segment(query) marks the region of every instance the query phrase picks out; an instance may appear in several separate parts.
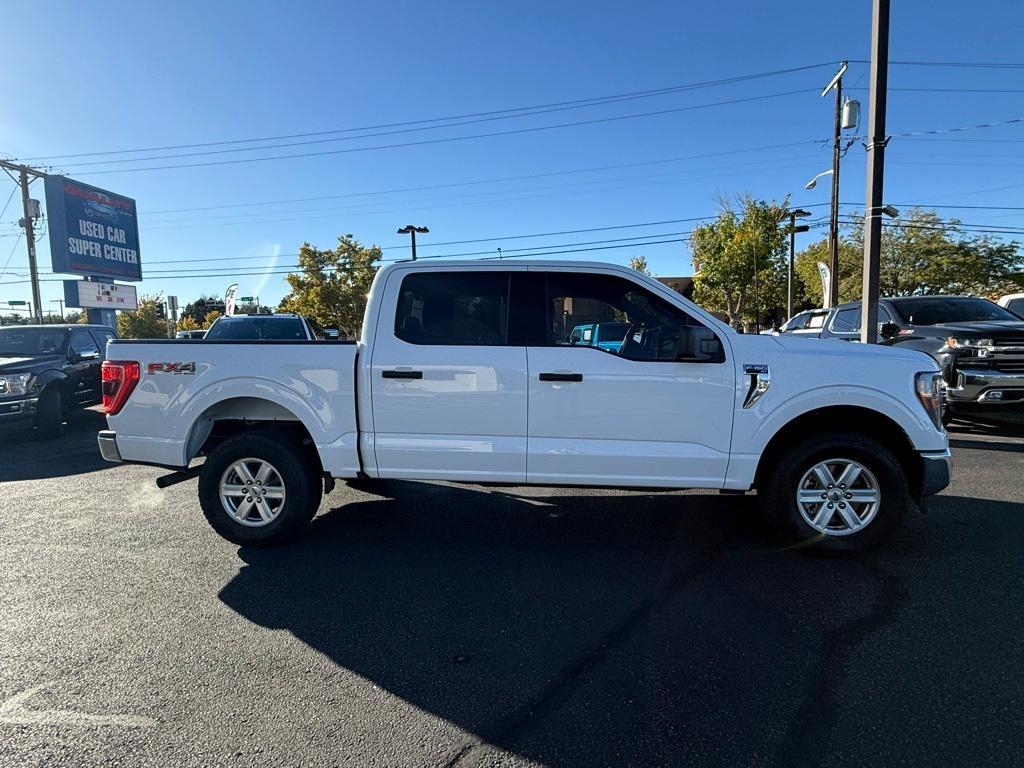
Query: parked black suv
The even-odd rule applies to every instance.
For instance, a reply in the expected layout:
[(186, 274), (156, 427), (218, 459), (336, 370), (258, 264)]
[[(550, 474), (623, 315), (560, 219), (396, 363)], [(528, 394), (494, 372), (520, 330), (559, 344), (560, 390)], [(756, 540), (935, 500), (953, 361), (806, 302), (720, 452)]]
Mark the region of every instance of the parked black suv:
[[(950, 413), (977, 413), (1006, 408), (1024, 413), (1024, 320), (1005, 309), (983, 298), (962, 296), (915, 296), (879, 299), (879, 343), (920, 350), (932, 356), (939, 362), (946, 382)], [(827, 320), (821, 338), (860, 340), (861, 302), (851, 302), (835, 307)]]
[(0, 327), (0, 429), (12, 423), (32, 420), (39, 437), (55, 437), (61, 434), (65, 417), (70, 410), (99, 403), (102, 399), (100, 374), (107, 341), (118, 336), (112, 328), (95, 325), (19, 325)]

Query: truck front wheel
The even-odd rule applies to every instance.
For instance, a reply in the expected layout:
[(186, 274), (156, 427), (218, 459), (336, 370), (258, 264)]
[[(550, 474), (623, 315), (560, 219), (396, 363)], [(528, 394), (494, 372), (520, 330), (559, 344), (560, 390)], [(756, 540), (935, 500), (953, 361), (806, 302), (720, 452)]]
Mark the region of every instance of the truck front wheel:
[(211, 452), (199, 473), (199, 497), (205, 516), (212, 527), (225, 539), (242, 546), (261, 546), (278, 544), (292, 537), (307, 524), (316, 513), (321, 497), (321, 486), (317, 463), (298, 440), (283, 439), (280, 433), (258, 430), (239, 433), (227, 439)]
[(873, 546), (898, 523), (911, 503), (906, 476), (898, 459), (876, 440), (862, 435), (838, 433), (815, 436), (791, 447), (776, 458), (758, 491), (764, 510), (790, 537), (819, 549), (838, 551), (861, 551)]

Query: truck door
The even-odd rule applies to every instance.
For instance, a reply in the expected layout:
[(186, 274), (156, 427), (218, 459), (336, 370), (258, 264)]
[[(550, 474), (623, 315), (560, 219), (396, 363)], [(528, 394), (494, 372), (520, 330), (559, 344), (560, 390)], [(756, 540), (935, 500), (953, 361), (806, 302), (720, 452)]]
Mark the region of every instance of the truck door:
[(393, 271), (388, 278), (373, 340), (370, 369), (374, 451), (379, 476), (390, 478), (434, 478), (467, 481), (480, 480), (522, 483), (526, 478), (526, 427), (527, 409), (526, 346), (521, 342), (510, 344), (509, 313), (512, 269), (456, 269), (440, 267), (429, 271), (419, 268)]
[[(527, 349), (529, 381), (527, 480), (531, 483), (685, 487), (722, 487), (729, 459), (735, 396), (735, 372), (727, 342), (685, 310), (625, 276), (598, 272), (545, 270), (543, 305), (536, 310), (544, 315), (544, 338), (532, 339)], [(627, 323), (619, 346), (568, 345), (566, 331), (582, 323)], [(724, 354), (710, 355), (720, 344)]]
[(101, 397), (100, 390), (101, 356), (99, 345), (86, 329), (72, 331), (68, 353), (68, 374), (73, 383), (75, 404), (81, 406), (86, 406), (100, 401)]

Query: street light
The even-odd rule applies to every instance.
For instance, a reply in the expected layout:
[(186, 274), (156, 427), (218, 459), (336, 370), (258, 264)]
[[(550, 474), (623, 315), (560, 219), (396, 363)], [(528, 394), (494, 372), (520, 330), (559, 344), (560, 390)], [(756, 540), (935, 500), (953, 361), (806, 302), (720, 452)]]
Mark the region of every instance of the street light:
[(422, 227), (409, 224), (397, 230), (397, 234), (409, 234), (411, 237), (411, 248), (412, 260), (416, 261), (416, 233), (428, 233), (429, 229), (424, 226)]
[(785, 214), (789, 216), (790, 220), (789, 232), (790, 236), (790, 248), (788, 270), (787, 295), (787, 321), (793, 316), (794, 306), (794, 271), (795, 249), (795, 234), (798, 232), (806, 232), (810, 230), (808, 225), (796, 226), (796, 219), (811, 216), (811, 212), (801, 209), (794, 209)]
[(805, 184), (805, 189), (810, 190), (816, 186), (818, 179), (833, 174), (833, 170), (829, 169), (818, 174)]

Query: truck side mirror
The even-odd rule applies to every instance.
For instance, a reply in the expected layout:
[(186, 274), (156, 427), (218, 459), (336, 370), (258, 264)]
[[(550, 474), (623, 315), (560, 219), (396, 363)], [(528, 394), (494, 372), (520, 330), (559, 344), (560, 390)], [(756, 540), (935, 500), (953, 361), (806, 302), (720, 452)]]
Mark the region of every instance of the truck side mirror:
[(899, 336), (900, 330), (899, 325), (891, 322), (881, 323), (879, 327), (879, 335), (884, 339), (891, 339)]

